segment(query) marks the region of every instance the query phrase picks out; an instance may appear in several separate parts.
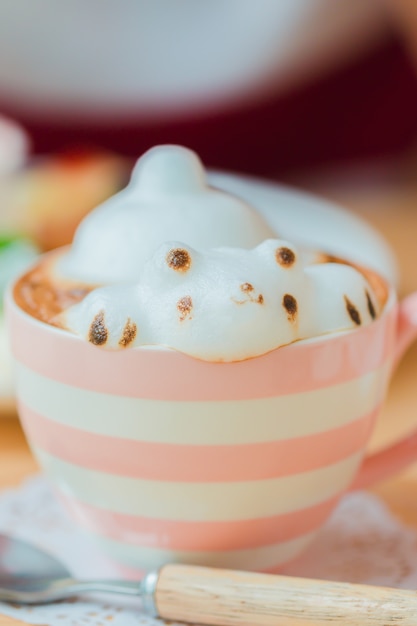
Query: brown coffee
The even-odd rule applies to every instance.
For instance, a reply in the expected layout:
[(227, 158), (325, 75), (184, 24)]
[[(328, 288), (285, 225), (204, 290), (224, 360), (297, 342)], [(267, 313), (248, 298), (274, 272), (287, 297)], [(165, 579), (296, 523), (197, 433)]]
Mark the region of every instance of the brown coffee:
[(37, 265), (21, 277), (15, 285), (13, 294), (15, 301), (19, 307), (34, 318), (52, 325), (59, 325), (54, 321), (57, 315), (71, 306), (79, 302), (98, 285), (83, 284), (68, 280), (56, 279), (51, 270), (51, 266), (58, 253), (52, 253), (39, 261)]

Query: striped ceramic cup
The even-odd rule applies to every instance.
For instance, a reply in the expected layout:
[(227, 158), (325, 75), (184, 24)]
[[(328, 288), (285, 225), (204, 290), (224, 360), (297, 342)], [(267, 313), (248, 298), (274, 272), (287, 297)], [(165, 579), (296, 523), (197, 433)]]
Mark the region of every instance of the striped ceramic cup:
[(398, 305), (392, 293), (382, 316), (368, 327), (289, 345), (253, 359), (228, 364), (204, 362), (163, 348), (141, 348), (117, 352), (103, 351), (68, 333), (39, 322), (20, 310), (9, 293), (7, 305), (12, 347), (16, 363), (17, 393), (20, 417), (32, 448), (76, 520), (115, 561), (139, 569), (157, 568), (168, 561), (270, 571), (291, 560), (308, 545), (345, 490), (355, 484), (365, 484), (402, 466), (417, 455), (416, 436), (368, 459), (359, 473), (367, 443), (379, 411), (394, 362), (417, 333), (417, 294)]

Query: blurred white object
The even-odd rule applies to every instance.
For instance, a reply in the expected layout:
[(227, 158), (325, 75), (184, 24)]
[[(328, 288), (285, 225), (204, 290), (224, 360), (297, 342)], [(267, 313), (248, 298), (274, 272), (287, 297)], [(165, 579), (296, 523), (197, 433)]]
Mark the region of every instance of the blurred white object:
[[(35, 258), (36, 251), (33, 245), (25, 241), (10, 243), (8, 237), (4, 237), (0, 230), (0, 412), (10, 411), (11, 405), (10, 399), (12, 392), (12, 380), (9, 351), (3, 316), (2, 305), (3, 294), (8, 281), (25, 267), (27, 263)], [(29, 151), (29, 141), (27, 135), (21, 127), (10, 119), (0, 115), (0, 224), (2, 211), (8, 206), (9, 197), (7, 181), (12, 174), (24, 165)]]
[(24, 163), (27, 157), (29, 148), (29, 141), (27, 136), (23, 129), (18, 124), (7, 118), (0, 115), (0, 177), (11, 173), (20, 168)]
[(0, 418), (2, 412), (8, 411), (11, 404), (11, 400), (13, 392), (13, 382), (11, 358), (6, 330), (4, 317), (0, 314)]
[(92, 122), (101, 118), (130, 115), (136, 118), (161, 118), (228, 105), (237, 100), (259, 99), (272, 91), (281, 91), (340, 64), (344, 60), (359, 54), (387, 34), (387, 18), (379, 3), (372, 0), (220, 0), (214, 2), (196, 2), (192, 0), (130, 0), (90, 2), (79, 0), (64, 3), (53, 0), (21, 1), (3, 0), (0, 4), (0, 58), (8, 61), (0, 64), (0, 98), (18, 109), (50, 117), (88, 118)]

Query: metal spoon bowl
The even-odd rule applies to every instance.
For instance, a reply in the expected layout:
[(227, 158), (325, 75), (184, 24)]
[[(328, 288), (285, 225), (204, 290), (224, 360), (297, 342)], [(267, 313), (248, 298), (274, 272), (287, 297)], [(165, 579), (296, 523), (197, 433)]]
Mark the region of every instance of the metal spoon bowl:
[(0, 533), (0, 600), (25, 604), (33, 604), (48, 603), (83, 594), (95, 592), (101, 592), (146, 598), (150, 575), (142, 580), (136, 582), (117, 580), (95, 580), (81, 581), (73, 578), (65, 566), (54, 557), (40, 549), (25, 542)]

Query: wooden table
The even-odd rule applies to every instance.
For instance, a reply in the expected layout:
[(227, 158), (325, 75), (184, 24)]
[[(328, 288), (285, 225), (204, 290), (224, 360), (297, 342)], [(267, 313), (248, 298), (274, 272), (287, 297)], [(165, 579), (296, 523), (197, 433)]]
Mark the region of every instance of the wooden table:
[[(400, 293), (405, 294), (417, 289), (417, 186), (403, 181), (399, 184), (385, 187), (380, 184), (370, 188), (344, 188), (327, 183), (307, 185), (350, 208), (376, 226), (385, 236), (397, 253), (402, 277)], [(407, 354), (396, 373), (390, 389), (385, 407), (369, 448), (375, 449), (403, 433), (417, 422), (417, 344)], [(25, 478), (38, 470), (37, 465), (30, 453), (17, 419), (11, 417), (0, 419), (0, 489), (18, 485)], [(391, 480), (373, 488), (373, 492), (382, 497), (393, 513), (406, 523), (417, 529), (417, 463), (405, 472)], [(20, 623), (0, 615), (0, 626), (12, 626)]]

